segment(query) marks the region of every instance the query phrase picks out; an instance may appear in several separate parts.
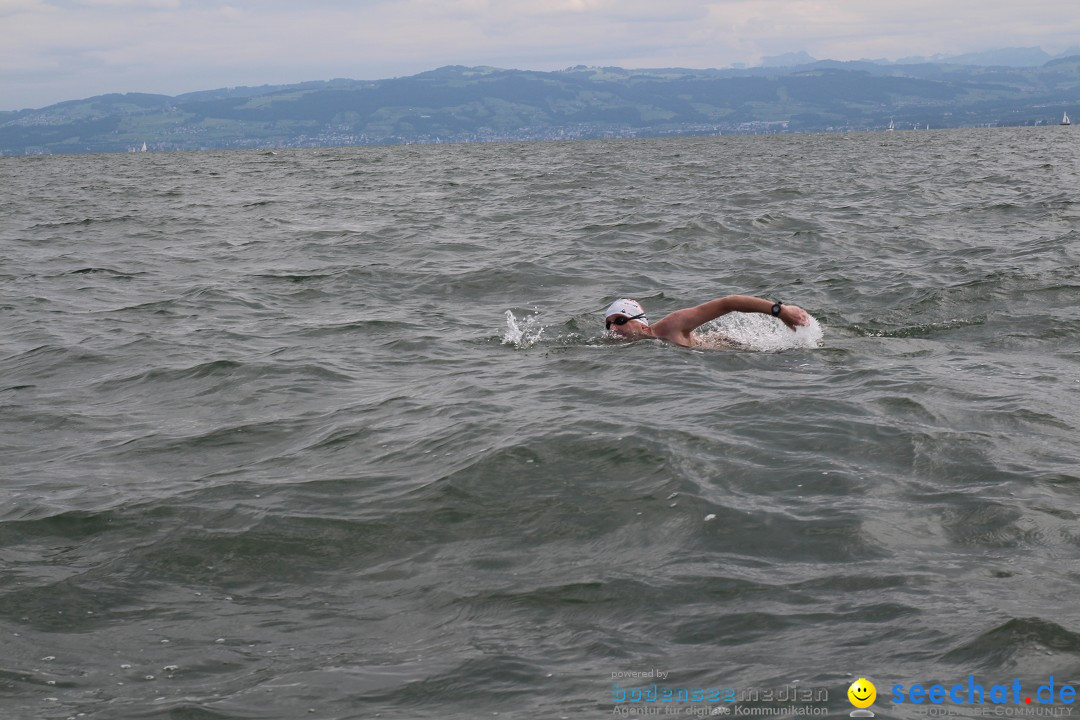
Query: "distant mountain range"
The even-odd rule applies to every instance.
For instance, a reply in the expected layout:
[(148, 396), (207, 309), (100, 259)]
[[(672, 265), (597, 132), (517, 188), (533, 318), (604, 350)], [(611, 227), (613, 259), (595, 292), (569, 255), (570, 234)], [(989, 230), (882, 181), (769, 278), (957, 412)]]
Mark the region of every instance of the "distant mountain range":
[(1031, 66), (986, 65), (994, 58), (1037, 59), (1031, 48), (1020, 48), (952, 59), (903, 63), (815, 61), (804, 53), (770, 58), (762, 68), (706, 70), (675, 68), (635, 70), (578, 66), (557, 73), (450, 66), (408, 77), (374, 81), (336, 80), (288, 85), (218, 89), (180, 95), (112, 94), (65, 102), (40, 109), (0, 113), (0, 154), (118, 152), (148, 149), (153, 151), (234, 148), (263, 148), (408, 143), (574, 139), (739, 133), (875, 130), (894, 122), (897, 129), (1056, 124), (1067, 109), (1080, 118), (1080, 51)]

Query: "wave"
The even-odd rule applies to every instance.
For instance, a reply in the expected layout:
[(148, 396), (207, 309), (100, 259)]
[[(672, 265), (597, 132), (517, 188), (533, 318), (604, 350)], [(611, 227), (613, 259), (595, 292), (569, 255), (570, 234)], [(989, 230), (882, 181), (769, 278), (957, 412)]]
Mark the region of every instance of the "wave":
[(65, 274), (69, 275), (100, 274), (123, 279), (129, 279), (147, 273), (139, 272), (131, 273), (112, 269), (105, 267), (86, 267), (69, 271)]
[(1045, 654), (1047, 647), (1071, 655), (1080, 654), (1080, 635), (1054, 622), (1036, 617), (1013, 618), (982, 633), (970, 641), (945, 653), (943, 660), (960, 666), (965, 672), (977, 669), (986, 672), (1026, 666), (1033, 655)]
[(709, 329), (700, 334), (701, 344), (694, 346), (706, 349), (729, 349), (733, 345), (739, 348), (756, 351), (773, 352), (787, 350), (818, 348), (823, 344), (824, 331), (816, 318), (810, 315), (810, 323), (793, 331), (781, 322), (771, 317), (757, 313), (730, 313), (708, 324)]

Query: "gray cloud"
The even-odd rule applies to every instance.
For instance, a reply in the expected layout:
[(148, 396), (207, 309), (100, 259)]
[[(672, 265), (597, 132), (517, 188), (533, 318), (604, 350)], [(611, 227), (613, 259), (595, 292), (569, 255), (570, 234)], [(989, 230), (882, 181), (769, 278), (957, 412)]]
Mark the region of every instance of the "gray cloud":
[(301, 3), (275, 0), (0, 0), (0, 109), (31, 107), (102, 93), (136, 91), (171, 94), (212, 87), (292, 82), (337, 77), (372, 79), (410, 74), (448, 64), (483, 65), (548, 70), (574, 65), (723, 67), (736, 63), (755, 64), (762, 56), (805, 50), (817, 57), (848, 59), (963, 53), (997, 47), (1040, 45), (1052, 53), (1078, 43), (1080, 15), (1066, 0), (1032, 0), (1019, 4), (929, 0), (906, 0), (902, 3), (872, 3), (861, 0), (521, 0), (310, 0)]

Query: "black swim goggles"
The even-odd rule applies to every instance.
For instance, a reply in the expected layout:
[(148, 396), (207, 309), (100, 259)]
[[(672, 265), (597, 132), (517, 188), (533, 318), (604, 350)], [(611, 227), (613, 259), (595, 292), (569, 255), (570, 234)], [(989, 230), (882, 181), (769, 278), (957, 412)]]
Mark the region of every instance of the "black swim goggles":
[(605, 321), (606, 329), (610, 331), (612, 323), (613, 324), (621, 326), (632, 320), (636, 320), (645, 317), (645, 313), (632, 316), (625, 316), (621, 315), (612, 319)]

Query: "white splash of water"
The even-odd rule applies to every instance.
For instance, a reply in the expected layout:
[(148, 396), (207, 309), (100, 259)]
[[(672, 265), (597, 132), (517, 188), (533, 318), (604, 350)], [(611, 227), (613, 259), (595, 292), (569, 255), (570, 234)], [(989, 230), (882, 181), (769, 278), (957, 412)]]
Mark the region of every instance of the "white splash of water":
[(520, 320), (516, 318), (511, 310), (507, 310), (505, 314), (506, 322), (506, 329), (502, 337), (503, 344), (512, 345), (518, 349), (522, 349), (531, 347), (540, 341), (544, 329), (539, 320), (539, 310), (530, 316), (523, 316)]
[(775, 351), (819, 347), (822, 343), (824, 333), (816, 318), (810, 315), (810, 323), (793, 331), (777, 319), (763, 314), (732, 312), (707, 325), (699, 334), (701, 347), (729, 348), (736, 347), (759, 351)]

